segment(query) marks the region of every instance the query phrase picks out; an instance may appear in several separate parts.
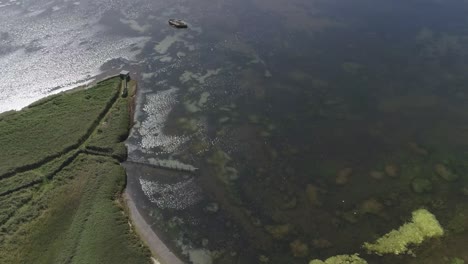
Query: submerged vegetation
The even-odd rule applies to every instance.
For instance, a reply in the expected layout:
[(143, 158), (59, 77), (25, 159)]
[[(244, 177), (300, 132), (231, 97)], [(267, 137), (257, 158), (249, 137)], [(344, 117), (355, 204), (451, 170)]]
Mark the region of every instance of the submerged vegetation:
[(308, 263), (311, 264), (368, 264), (366, 263), (368, 262), (361, 258), (356, 254), (352, 255), (340, 255), (334, 256), (329, 258), (324, 261), (318, 260), (313, 260)]
[[(442, 100), (423, 96), (376, 96), (374, 105), (369, 105), (369, 109), (353, 108), (355, 97), (344, 98), (342, 87), (333, 80), (321, 81), (304, 72), (290, 74), (303, 90), (286, 87), (291, 80), (270, 77), (259, 80), (249, 78), (241, 81), (252, 84), (244, 95), (232, 100), (225, 100), (224, 90), (216, 90), (227, 82), (222, 70), (204, 79), (183, 79), (179, 86), (188, 85), (187, 91), (180, 92), (181, 105), (171, 112), (163, 131), (167, 137), (185, 137), (180, 149), (168, 155), (198, 168), (196, 180), (202, 186), (205, 197), (183, 212), (168, 210), (155, 201), (163, 197), (144, 191), (149, 201), (145, 206), (149, 216), (156, 222), (161, 230), (170, 225), (169, 237), (184, 251), (188, 248), (203, 249), (214, 263), (264, 263), (303, 263), (311, 259), (321, 263), (439, 263), (451, 258), (467, 258), (464, 248), (452, 246), (465, 243), (468, 232), (467, 220), (468, 208), (464, 205), (468, 192), (467, 136), (462, 134), (449, 140), (441, 139), (451, 129), (465, 131), (466, 127), (443, 127), (436, 136), (431, 128), (433, 120), (427, 117), (428, 111), (437, 111), (440, 117), (462, 120), (468, 110), (466, 105), (455, 105), (449, 111), (440, 105), (434, 106), (433, 101)], [(148, 176), (145, 182), (175, 187), (191, 178), (180, 175), (169, 180)], [(353, 79), (366, 72), (369, 68), (346, 64), (345, 75), (352, 71)], [(252, 96), (263, 87), (268, 87), (259, 98)], [(212, 226), (222, 229), (225, 235), (220, 238)], [(164, 154), (156, 153), (152, 157), (163, 158)], [(359, 253), (345, 258), (342, 254)], [(209, 91), (210, 97), (203, 97), (203, 93)], [(153, 102), (148, 100), (146, 107), (150, 108)], [(323, 95), (320, 103), (314, 100)], [(289, 109), (298, 110), (293, 115)], [(414, 218), (407, 221), (412, 212)], [(197, 76), (205, 76), (201, 71)]]
[(2, 147), (0, 167), (0, 263), (87, 263), (149, 263), (149, 251), (142, 245), (129, 225), (120, 196), (125, 184), (125, 172), (118, 162), (126, 158), (126, 150), (123, 142), (127, 136), (130, 124), (130, 110), (136, 86), (133, 82), (131, 92), (127, 98), (120, 97), (120, 82), (118, 78), (112, 78), (98, 83), (94, 88), (80, 89), (46, 98), (18, 112), (9, 113), (0, 117), (0, 130), (3, 136), (0, 140)]
[(424, 209), (420, 209), (412, 212), (412, 221), (401, 226), (398, 230), (394, 230), (380, 238), (374, 243), (364, 243), (363, 247), (370, 252), (380, 255), (387, 254), (393, 254), (400, 255), (398, 254), (412, 253), (408, 247), (408, 246), (421, 244), (426, 239), (434, 237), (439, 237), (443, 235), (444, 231), (433, 214)]
[[(312, 259), (319, 263), (358, 261), (353, 257), (337, 257), (356, 253), (368, 263), (441, 264), (455, 262), (457, 258), (468, 262), (468, 209), (466, 202), (468, 191), (467, 75), (466, 44), (466, 14), (467, 3), (459, 1), (397, 2), (347, 1), (294, 1), (286, 6), (279, 0), (255, 0), (240, 4), (229, 1), (230, 17), (222, 22), (209, 16), (199, 18), (204, 33), (189, 32), (157, 35), (155, 48), (165, 59), (171, 57), (173, 62), (165, 63), (158, 56), (154, 64), (146, 65), (148, 93), (142, 98), (141, 128), (134, 133), (133, 158), (146, 161), (174, 159), (199, 168), (195, 175), (175, 175), (147, 168), (135, 173), (145, 181), (135, 183), (134, 190), (139, 196), (143, 212), (180, 252), (190, 258), (190, 249), (200, 252), (213, 263), (306, 263)], [(203, 199), (179, 210), (168, 208), (166, 198), (153, 190), (164, 188), (190, 197), (194, 193), (180, 186), (201, 185)], [(429, 222), (439, 232), (443, 227), (443, 236), (436, 237), (423, 233), (411, 218), (412, 212), (423, 207), (438, 220)], [(317, 26), (320, 18), (337, 20), (333, 28), (311, 34), (302, 27)], [(175, 44), (161, 48), (171, 38)], [(289, 28), (284, 22), (297, 21)], [(196, 50), (188, 49), (195, 42)]]
[[(164, 128), (153, 134), (161, 146), (140, 144), (142, 150), (134, 155), (142, 159), (163, 159), (168, 156), (199, 168), (194, 181), (189, 177), (165, 179), (147, 176), (144, 182), (175, 188), (189, 179), (202, 186), (204, 198), (184, 211), (167, 210), (156, 201), (164, 198), (144, 190), (141, 199), (145, 205), (147, 214), (161, 229), (170, 224), (168, 235), (184, 253), (188, 247), (204, 251), (214, 263), (303, 263), (311, 259), (321, 259), (315, 263), (345, 263), (357, 261), (357, 257), (330, 257), (356, 253), (368, 263), (443, 263), (446, 259), (457, 258), (468, 259), (466, 251), (459, 245), (466, 244), (468, 231), (467, 221), (468, 209), (464, 204), (468, 193), (467, 132), (464, 123), (468, 109), (462, 99), (463, 93), (447, 94), (428, 84), (426, 78), (410, 74), (411, 84), (392, 75), (384, 76), (374, 71), (377, 64), (384, 73), (388, 64), (357, 56), (351, 60), (348, 55), (356, 51), (352, 48), (335, 58), (329, 58), (337, 50), (322, 46), (318, 54), (290, 60), (288, 55), (276, 57), (263, 54), (268, 62), (252, 62), (254, 57), (262, 57), (261, 51), (255, 54), (229, 54), (236, 65), (228, 63), (215, 70), (203, 69), (193, 72), (172, 70), (165, 84), (167, 90), (146, 97), (144, 109), (155, 109), (155, 105), (174, 104), (171, 98), (154, 103), (153, 96), (161, 96), (176, 87), (181, 87), (173, 97), (181, 102), (164, 119)], [(173, 151), (163, 152), (167, 138), (180, 147)], [(466, 84), (466, 76), (454, 82), (437, 80), (447, 86)], [(155, 111), (145, 111), (142, 123), (154, 120)], [(356, 47), (362, 45), (361, 39), (348, 36), (343, 42), (355, 42)], [(145, 142), (148, 130), (140, 129), (141, 142)], [(291, 61), (291, 65), (283, 69), (284, 61)], [(416, 219), (407, 220), (413, 211)], [(426, 225), (435, 229), (426, 230)]]

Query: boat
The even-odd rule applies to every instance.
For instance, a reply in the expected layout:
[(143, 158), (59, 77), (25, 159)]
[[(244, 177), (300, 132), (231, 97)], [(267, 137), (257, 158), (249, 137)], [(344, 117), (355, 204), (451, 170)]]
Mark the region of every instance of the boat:
[(178, 28), (187, 28), (188, 26), (186, 22), (180, 19), (169, 19), (168, 23), (172, 26)]

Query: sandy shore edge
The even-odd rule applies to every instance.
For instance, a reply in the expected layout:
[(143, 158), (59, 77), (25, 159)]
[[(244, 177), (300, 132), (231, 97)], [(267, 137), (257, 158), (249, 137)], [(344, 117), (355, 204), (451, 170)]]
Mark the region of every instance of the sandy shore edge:
[(126, 188), (123, 194), (123, 198), (129, 213), (129, 217), (134, 228), (137, 233), (143, 242), (147, 245), (151, 252), (154, 258), (158, 260), (162, 264), (184, 264), (184, 262), (177, 257), (163, 242), (158, 236), (152, 229), (150, 225), (147, 223), (139, 212), (127, 188)]

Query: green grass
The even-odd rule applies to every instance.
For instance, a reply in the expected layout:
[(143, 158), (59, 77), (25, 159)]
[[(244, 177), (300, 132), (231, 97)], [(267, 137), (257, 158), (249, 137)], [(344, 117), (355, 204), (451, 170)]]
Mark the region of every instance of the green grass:
[(0, 197), (0, 225), (4, 223), (13, 215), (16, 210), (25, 204), (30, 201), (33, 195), (34, 191), (32, 188), (27, 188), (29, 189), (24, 189), (15, 193)]
[(34, 105), (15, 113), (10, 113), (0, 116), (0, 145), (3, 149), (0, 153), (0, 178), (22, 168), (26, 170), (57, 157), (74, 148), (86, 139), (99, 117), (105, 113), (107, 108), (118, 94), (118, 79), (110, 79), (99, 84), (92, 89), (80, 90), (70, 93), (64, 93), (59, 96), (55, 95), (39, 104)]
[[(130, 230), (126, 217), (117, 203), (118, 195), (121, 191), (125, 181), (125, 173), (122, 167), (112, 158), (81, 154), (72, 164), (58, 174), (56, 180), (34, 198), (33, 200), (17, 217), (21, 224), (11, 222), (9, 227), (16, 231), (8, 235), (7, 240), (0, 249), (0, 263), (84, 263), (147, 263), (149, 259), (148, 253)], [(31, 217), (29, 211), (44, 211)], [(22, 222), (26, 218), (26, 223)]]
[(14, 176), (16, 177), (11, 177), (1, 180), (0, 181), (0, 197), (1, 197), (15, 191), (25, 187), (30, 186), (43, 180), (44, 176), (44, 175), (36, 171), (25, 171), (27, 172), (20, 173), (16, 175)]
[(107, 263), (149, 263), (149, 251), (143, 246), (129, 226), (127, 217), (120, 203), (120, 195), (125, 185), (125, 172), (118, 162), (126, 157), (126, 150), (123, 142), (127, 136), (130, 125), (129, 108), (132, 98), (120, 98), (119, 82), (116, 78), (102, 82), (92, 89), (69, 92), (44, 99), (19, 112), (10, 112), (0, 116), (0, 133), (5, 133), (5, 137), (0, 140), (3, 152), (0, 156), (0, 263), (48, 263), (74, 263), (78, 264)]
[[(87, 149), (92, 152), (102, 153), (110, 155), (120, 160), (125, 160), (127, 151), (120, 143), (128, 137), (130, 118), (128, 111), (129, 107), (129, 100), (126, 98), (119, 98), (116, 102), (114, 106), (104, 118), (103, 120), (87, 143)], [(134, 91), (129, 91), (130, 96), (134, 95)]]
[(64, 167), (74, 160), (74, 158), (81, 152), (78, 150), (73, 150), (51, 161), (44, 164), (38, 168), (33, 170), (29, 170), (24, 172), (15, 174), (14, 176), (5, 178), (0, 180), (0, 197), (20, 189), (29, 187), (52, 178)]

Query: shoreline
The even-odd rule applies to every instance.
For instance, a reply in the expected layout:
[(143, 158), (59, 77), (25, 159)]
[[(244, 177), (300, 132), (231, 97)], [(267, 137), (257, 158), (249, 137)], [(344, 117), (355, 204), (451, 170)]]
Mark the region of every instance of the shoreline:
[(128, 217), (133, 228), (141, 240), (150, 250), (152, 254), (152, 258), (156, 259), (161, 264), (184, 264), (184, 262), (177, 257), (165, 244), (159, 237), (152, 229), (150, 225), (145, 221), (143, 217), (138, 210), (130, 192), (126, 187), (122, 195), (126, 207), (128, 211)]
[[(132, 196), (131, 192), (126, 185), (121, 195), (123, 201), (125, 205), (127, 216), (133, 229), (136, 233), (140, 240), (151, 252), (151, 259), (154, 264), (185, 264), (182, 260), (172, 252), (153, 230), (140, 213)], [(135, 123), (135, 119), (138, 89), (138, 83), (136, 80), (132, 80), (130, 85), (131, 97), (128, 109), (130, 121), (129, 134)], [(129, 177), (126, 172), (126, 177)], [(125, 169), (128, 169), (124, 166)]]

